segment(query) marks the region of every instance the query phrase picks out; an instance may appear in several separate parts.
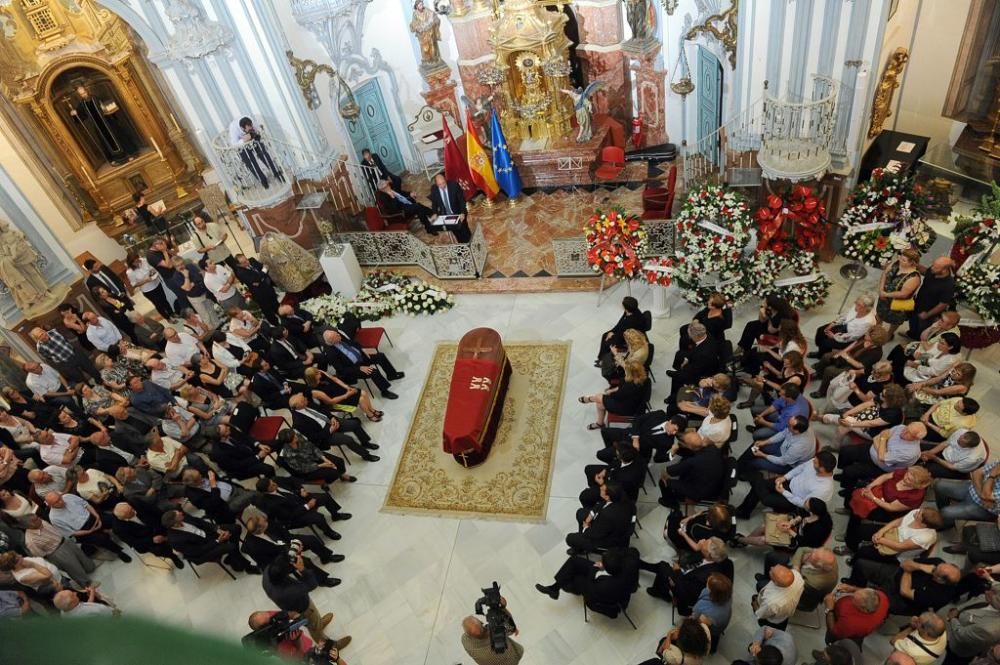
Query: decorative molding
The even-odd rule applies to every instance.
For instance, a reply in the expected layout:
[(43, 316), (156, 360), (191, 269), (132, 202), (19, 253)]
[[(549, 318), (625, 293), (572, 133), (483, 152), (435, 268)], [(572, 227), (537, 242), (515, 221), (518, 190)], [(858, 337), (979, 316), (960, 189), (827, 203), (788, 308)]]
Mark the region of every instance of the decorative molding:
[[(691, 28), (686, 35), (686, 40), (691, 40), (705, 32), (720, 41), (728, 55), (731, 66), (735, 69), (736, 65), (738, 29), (738, 0), (732, 0), (731, 6), (725, 11), (708, 16), (702, 23)], [(724, 22), (724, 27), (720, 28), (712, 24), (716, 22)]]
[(175, 27), (166, 49), (168, 57), (179, 61), (203, 58), (208, 55), (228, 46), (233, 38), (233, 33), (229, 28), (205, 17), (200, 9), (189, 0), (166, 0), (164, 10)]
[(900, 76), (909, 56), (907, 49), (903, 47), (897, 47), (888, 60), (884, 69), (874, 97), (871, 113), (871, 121), (867, 135), (870, 140), (879, 134), (886, 119), (892, 115), (891, 106), (895, 90), (900, 86)]

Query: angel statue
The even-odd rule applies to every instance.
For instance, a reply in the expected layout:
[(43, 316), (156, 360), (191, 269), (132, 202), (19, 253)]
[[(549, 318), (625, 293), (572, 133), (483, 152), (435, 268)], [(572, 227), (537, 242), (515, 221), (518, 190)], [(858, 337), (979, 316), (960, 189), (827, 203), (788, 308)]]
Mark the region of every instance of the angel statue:
[(462, 103), (469, 109), (481, 144), (488, 150), (492, 150), (492, 138), (488, 124), (491, 112), (493, 108), (492, 103), (493, 95), (479, 97), (474, 101), (463, 94), (461, 98)]
[(593, 105), (591, 99), (592, 95), (598, 90), (604, 88), (604, 82), (599, 80), (588, 84), (586, 88), (577, 88), (573, 90), (564, 89), (560, 91), (572, 98), (578, 126), (576, 141), (580, 143), (587, 142), (593, 137), (592, 118)]

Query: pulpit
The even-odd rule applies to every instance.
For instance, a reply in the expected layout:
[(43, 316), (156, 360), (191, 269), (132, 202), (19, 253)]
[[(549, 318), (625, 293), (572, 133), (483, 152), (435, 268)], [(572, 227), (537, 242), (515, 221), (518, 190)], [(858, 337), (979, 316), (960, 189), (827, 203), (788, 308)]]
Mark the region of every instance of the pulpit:
[(480, 464), (487, 458), (496, 433), (511, 373), (511, 368), (499, 334), (490, 328), (477, 328), (465, 334), (459, 344), (450, 386), (443, 431), (443, 449), (467, 468)]

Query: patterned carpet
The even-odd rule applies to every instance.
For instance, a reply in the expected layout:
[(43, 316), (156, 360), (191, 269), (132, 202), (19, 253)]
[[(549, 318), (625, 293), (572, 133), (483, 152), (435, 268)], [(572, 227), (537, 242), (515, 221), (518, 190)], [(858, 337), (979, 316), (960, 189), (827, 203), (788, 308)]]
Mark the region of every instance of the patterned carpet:
[(454, 342), (438, 345), (383, 507), (388, 512), (540, 522), (545, 520), (565, 381), (570, 351), (570, 343), (515, 342), (504, 345), (513, 370), (496, 437), (488, 459), (477, 467), (466, 469), (442, 450), (442, 431), (452, 371), (458, 347)]

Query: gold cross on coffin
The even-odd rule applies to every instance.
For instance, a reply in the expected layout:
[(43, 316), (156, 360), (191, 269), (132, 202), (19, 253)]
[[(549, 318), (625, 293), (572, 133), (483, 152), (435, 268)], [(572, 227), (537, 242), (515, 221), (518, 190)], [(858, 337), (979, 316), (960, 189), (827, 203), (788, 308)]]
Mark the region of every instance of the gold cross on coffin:
[(494, 347), (477, 346), (466, 350), (472, 353), (473, 357), (477, 357), (481, 354), (492, 352)]

